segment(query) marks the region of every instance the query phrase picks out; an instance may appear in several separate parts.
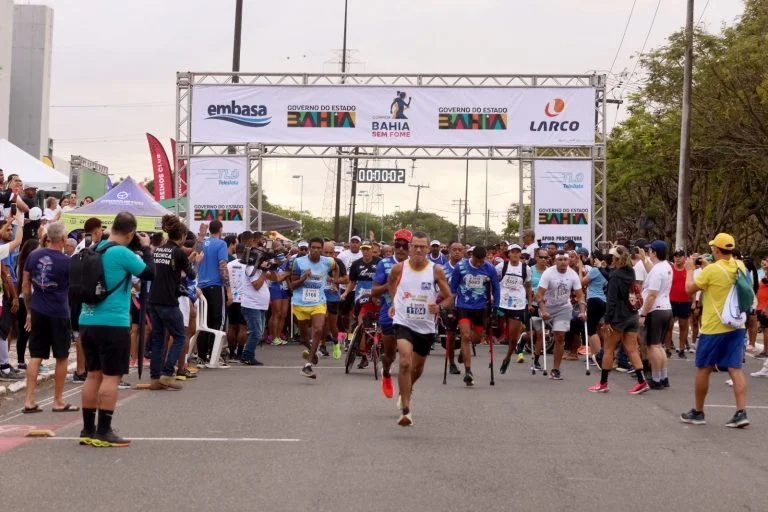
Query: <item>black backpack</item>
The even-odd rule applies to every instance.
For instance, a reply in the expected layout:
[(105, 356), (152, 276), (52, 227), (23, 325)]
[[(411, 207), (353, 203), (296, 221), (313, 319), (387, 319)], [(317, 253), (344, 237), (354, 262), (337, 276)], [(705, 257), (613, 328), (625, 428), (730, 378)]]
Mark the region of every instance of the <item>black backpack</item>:
[(97, 304), (102, 302), (120, 287), (125, 285), (130, 278), (128, 273), (113, 289), (107, 289), (101, 258), (103, 253), (118, 243), (108, 242), (98, 249), (95, 243), (86, 247), (72, 257), (70, 266), (69, 283), (70, 298), (75, 301), (87, 304)]

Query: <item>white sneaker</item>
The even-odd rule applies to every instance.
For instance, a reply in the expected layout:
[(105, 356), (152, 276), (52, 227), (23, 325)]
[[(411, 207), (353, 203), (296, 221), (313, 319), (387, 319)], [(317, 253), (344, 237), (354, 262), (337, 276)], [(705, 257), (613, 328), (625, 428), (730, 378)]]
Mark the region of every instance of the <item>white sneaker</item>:
[(731, 379), (726, 380), (725, 382), (728, 386), (733, 387), (733, 380)]
[(757, 372), (750, 373), (750, 376), (756, 378), (765, 377), (763, 378), (768, 377), (768, 369), (762, 368)]
[(401, 414), (401, 415), (398, 421), (398, 425), (405, 427), (413, 426), (412, 412), (407, 413), (409, 414)]

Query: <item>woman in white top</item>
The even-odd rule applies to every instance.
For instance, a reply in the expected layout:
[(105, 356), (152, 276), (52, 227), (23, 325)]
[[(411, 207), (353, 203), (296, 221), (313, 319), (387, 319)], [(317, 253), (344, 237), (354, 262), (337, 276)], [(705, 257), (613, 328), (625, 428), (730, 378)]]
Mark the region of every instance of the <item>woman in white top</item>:
[(651, 389), (661, 389), (669, 386), (667, 371), (667, 358), (663, 345), (670, 327), (672, 318), (672, 308), (670, 300), (670, 293), (672, 285), (672, 270), (670, 264), (666, 261), (668, 250), (666, 243), (657, 239), (649, 246), (650, 258), (653, 265), (643, 283), (643, 305), (640, 311), (640, 326), (645, 328), (648, 356), (652, 371), (652, 379), (649, 383)]

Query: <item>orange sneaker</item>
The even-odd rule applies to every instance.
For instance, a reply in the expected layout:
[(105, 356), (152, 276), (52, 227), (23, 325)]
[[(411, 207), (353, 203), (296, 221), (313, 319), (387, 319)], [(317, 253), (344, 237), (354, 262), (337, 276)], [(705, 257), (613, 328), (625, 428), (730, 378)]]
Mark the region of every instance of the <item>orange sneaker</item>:
[(385, 397), (389, 399), (393, 397), (394, 390), (393, 385), (393, 381), (392, 376), (386, 377), (382, 375), (382, 391)]
[(581, 355), (585, 355), (586, 353), (586, 346), (580, 346), (577, 351), (577, 353)]

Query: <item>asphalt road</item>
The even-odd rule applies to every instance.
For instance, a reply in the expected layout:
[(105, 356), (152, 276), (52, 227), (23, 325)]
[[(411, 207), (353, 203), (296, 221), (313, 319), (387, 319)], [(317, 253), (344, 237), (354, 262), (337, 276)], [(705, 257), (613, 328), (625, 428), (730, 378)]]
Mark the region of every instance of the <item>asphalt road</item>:
[[(628, 376), (612, 372), (609, 394), (592, 394), (585, 391), (599, 376), (585, 376), (583, 364), (564, 362), (562, 383), (531, 375), (527, 365), (512, 365), (506, 376), (497, 375), (495, 388), (488, 385), (487, 347), (479, 347), (474, 370), (477, 386), (467, 389), (456, 375), (442, 386), (442, 353), (429, 357), (424, 377), (417, 383), (413, 406), (415, 427), (398, 427), (394, 400), (384, 399), (370, 369), (345, 375), (340, 362), (326, 359), (318, 366), (316, 382), (300, 377), (300, 348), (291, 346), (262, 348), (259, 356), (270, 368), (234, 367), (227, 370), (201, 370), (200, 379), (179, 392), (121, 391), (122, 402), (113, 423), (123, 436), (139, 439), (128, 449), (101, 449), (79, 446), (80, 414), (44, 414), (18, 415), (19, 397), (3, 401), (0, 410), (0, 504), (4, 510), (78, 510), (123, 512), (189, 509), (240, 511), (468, 511), (535, 510), (540, 511), (767, 510), (763, 483), (768, 475), (763, 439), (768, 419), (768, 380), (749, 379), (752, 426), (742, 431), (723, 427), (734, 411), (732, 394), (722, 374), (713, 376), (707, 410), (708, 426), (686, 426), (677, 417), (692, 406), (693, 363), (670, 360), (671, 389), (632, 397), (625, 392), (634, 383)], [(55, 428), (56, 439), (31, 439), (22, 437), (31, 425)], [(69, 385), (70, 400), (79, 405), (79, 386)], [(747, 371), (757, 371), (760, 363), (749, 357)], [(41, 400), (51, 392), (44, 388)]]

